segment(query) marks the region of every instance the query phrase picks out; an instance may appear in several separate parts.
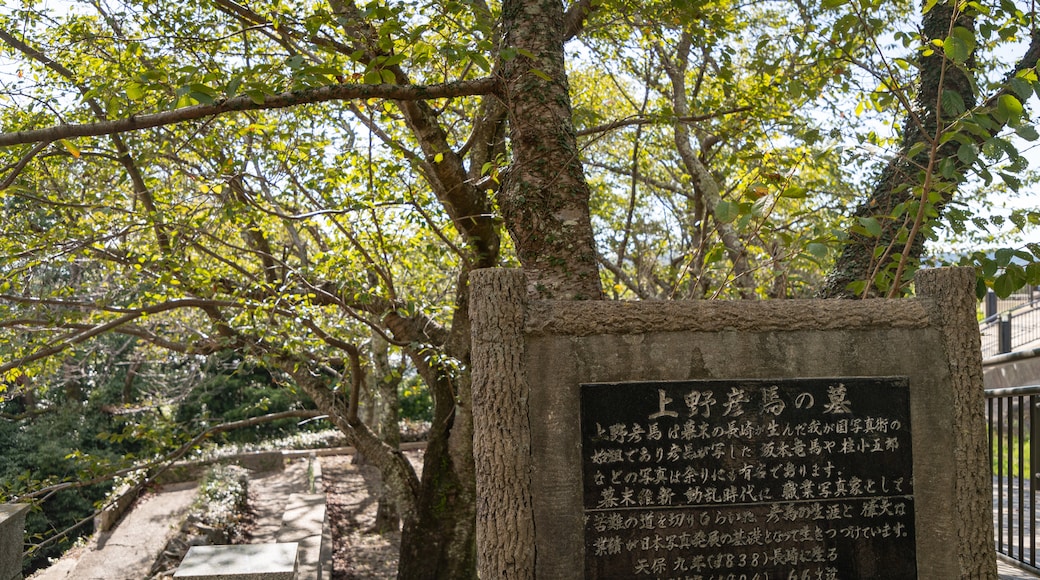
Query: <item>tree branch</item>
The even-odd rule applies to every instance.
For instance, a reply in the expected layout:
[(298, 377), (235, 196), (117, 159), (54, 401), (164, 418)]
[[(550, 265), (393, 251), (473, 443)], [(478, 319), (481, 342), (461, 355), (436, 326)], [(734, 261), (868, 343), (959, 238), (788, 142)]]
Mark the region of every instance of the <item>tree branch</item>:
[[(92, 326), (68, 338), (44, 348), (18, 360), (0, 365), (0, 374), (28, 363), (48, 357), (63, 351), (72, 346), (83, 342), (91, 338), (119, 328), (140, 317), (181, 308), (194, 307), (205, 309), (220, 306), (236, 306), (232, 302), (197, 299), (177, 299), (137, 309), (108, 322)], [(15, 301), (25, 301), (19, 297), (3, 296), (0, 299)]]
[(175, 124), (229, 113), (256, 110), (269, 110), (330, 101), (377, 98), (401, 101), (409, 101), (493, 94), (498, 90), (499, 80), (493, 77), (485, 77), (480, 79), (459, 81), (432, 85), (397, 85), (339, 84), (266, 96), (259, 103), (248, 96), (238, 96), (209, 105), (196, 105), (164, 112), (130, 116), (123, 119), (86, 124), (58, 125), (46, 128), (5, 133), (0, 134), (0, 147), (88, 136), (110, 135)]
[(599, 4), (598, 0), (578, 0), (567, 9), (564, 15), (564, 42), (569, 41), (578, 35), (583, 29), (589, 15), (598, 8)]

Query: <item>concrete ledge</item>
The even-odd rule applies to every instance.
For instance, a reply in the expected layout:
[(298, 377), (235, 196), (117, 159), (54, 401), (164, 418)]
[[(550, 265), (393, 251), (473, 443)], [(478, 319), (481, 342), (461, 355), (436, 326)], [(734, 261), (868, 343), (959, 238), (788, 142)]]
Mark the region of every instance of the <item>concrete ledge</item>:
[(324, 532), (327, 525), (326, 494), (290, 494), (277, 539), (281, 542), (295, 542), (299, 544), (299, 564), (300, 580), (324, 580), (328, 575), (330, 559), (323, 557), (328, 550), (323, 550), (325, 536)]
[(156, 479), (160, 484), (185, 482), (199, 479), (206, 469), (215, 464), (234, 464), (256, 472), (280, 471), (285, 469), (285, 455), (280, 451), (266, 451), (262, 452), (236, 454), (209, 460), (181, 462), (175, 463), (160, 474)]
[(26, 504), (0, 504), (0, 580), (21, 580), (22, 556), (25, 534), (24, 523), (26, 514), (30, 506)]
[(322, 472), (321, 463), (316, 455), (314, 454), (308, 456), (308, 493), (324, 493), (324, 486)]
[(296, 580), (297, 574), (299, 545), (294, 542), (290, 543), (211, 546), (195, 546), (190, 548), (174, 575), (176, 580)]
[(143, 483), (137, 483), (121, 495), (109, 505), (100, 511), (94, 519), (94, 523), (95, 531), (102, 532), (111, 531), (119, 522), (135, 502), (139, 496), (144, 487)]

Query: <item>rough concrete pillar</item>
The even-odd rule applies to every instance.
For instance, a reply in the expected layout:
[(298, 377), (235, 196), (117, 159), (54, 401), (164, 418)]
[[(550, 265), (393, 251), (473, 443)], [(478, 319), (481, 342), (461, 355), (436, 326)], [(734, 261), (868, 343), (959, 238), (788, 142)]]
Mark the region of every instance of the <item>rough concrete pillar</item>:
[(25, 515), (29, 509), (29, 504), (0, 504), (0, 580), (21, 580), (22, 558), (24, 539), (24, 527)]
[(956, 474), (955, 497), (949, 500), (958, 507), (959, 518), (955, 520), (961, 578), (996, 578), (996, 562), (993, 541), (992, 484), (986, 433), (985, 403), (979, 327), (976, 316), (975, 271), (971, 268), (940, 268), (918, 271), (915, 280), (917, 295), (930, 300), (931, 323), (939, 329), (949, 366), (952, 395), (954, 432), (954, 463), (950, 470)]
[(524, 366), (525, 339), (523, 334), (526, 296), (525, 280), (521, 270), (485, 269), (471, 273), (470, 309), (473, 341), (472, 356), (474, 443), (477, 495), (477, 521), (476, 528), (479, 577), (501, 579), (533, 579), (535, 575), (535, 545), (533, 505), (531, 491), (531, 430), (529, 416), (529, 387)]

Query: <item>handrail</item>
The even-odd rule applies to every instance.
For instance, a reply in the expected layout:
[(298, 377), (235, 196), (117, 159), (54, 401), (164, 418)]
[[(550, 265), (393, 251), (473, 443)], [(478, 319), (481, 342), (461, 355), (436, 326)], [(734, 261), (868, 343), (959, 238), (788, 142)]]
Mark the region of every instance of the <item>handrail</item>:
[(979, 324), (979, 328), (982, 340), (982, 349), (984, 356), (1011, 352), (1023, 346), (1040, 340), (1040, 300), (1033, 299), (1010, 309), (991, 314)]
[(1010, 397), (1018, 396), (1040, 395), (1040, 384), (1036, 385), (1029, 385), (998, 389), (992, 389), (984, 391), (986, 398)]
[(1015, 314), (1016, 312), (1028, 310), (1040, 309), (1040, 301), (1032, 301), (1030, 302), (1026, 302), (1015, 307), (1002, 311), (993, 314), (984, 318), (980, 322), (980, 326), (988, 326), (999, 322), (1002, 316), (1009, 314)]

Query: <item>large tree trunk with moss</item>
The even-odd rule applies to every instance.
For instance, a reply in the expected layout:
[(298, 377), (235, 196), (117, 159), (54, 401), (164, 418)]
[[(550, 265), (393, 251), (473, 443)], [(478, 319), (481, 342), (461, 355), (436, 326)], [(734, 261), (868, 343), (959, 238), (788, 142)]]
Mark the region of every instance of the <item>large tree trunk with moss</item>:
[(559, 299), (598, 299), (602, 296), (589, 208), (589, 188), (579, 159), (564, 61), (564, 13), (560, 0), (506, 0), (502, 6), (503, 49), (516, 51), (515, 59), (503, 59), (501, 67), (510, 125), (513, 162), (503, 181), (500, 199), (502, 213), (517, 250), (531, 294)]
[(475, 521), (476, 490), (473, 461), (472, 418), (469, 401), (471, 396), (468, 370), (453, 372), (448, 368), (432, 363), (431, 359), (413, 351), (411, 358), (434, 395), (434, 413), (424, 461), (416, 518), (404, 521), (398, 579), (476, 578)]

